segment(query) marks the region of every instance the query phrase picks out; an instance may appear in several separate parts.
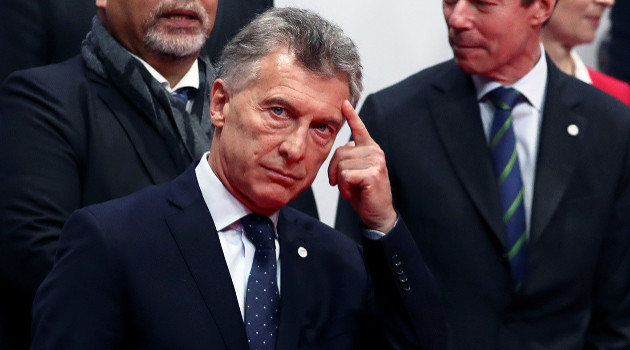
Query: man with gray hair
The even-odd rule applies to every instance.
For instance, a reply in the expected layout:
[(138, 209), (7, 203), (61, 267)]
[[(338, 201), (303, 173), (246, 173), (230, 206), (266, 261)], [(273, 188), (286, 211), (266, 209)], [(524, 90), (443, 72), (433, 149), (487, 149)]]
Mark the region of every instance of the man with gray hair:
[(351, 175), (373, 185), (370, 193), (356, 199), (366, 211), (377, 205), (390, 210), (376, 219), (359, 210), (366, 224), (364, 253), (355, 242), (317, 220), (285, 205), (310, 186), (328, 154), (345, 119), (349, 124), (358, 150), (382, 155), (353, 108), (361, 91), (361, 68), (357, 49), (338, 27), (307, 10), (284, 8), (267, 11), (246, 27), (224, 48), (218, 79), (213, 82), (210, 109), (214, 133), (210, 151), (174, 181), (116, 200), (82, 209), (72, 215), (62, 233), (55, 265), (39, 290), (34, 303), (33, 349), (389, 349), (443, 349), (446, 344), (446, 327), (432, 279), (404, 223), (397, 221), (388, 183), (373, 182), (373, 174), (385, 170), (384, 157)]
[[(552, 14), (557, 0), (443, 0), (443, 12), (454, 59), (432, 66), (368, 97), (360, 111), (366, 126), (385, 153), (396, 209), (409, 227), (441, 290), (454, 349), (479, 350), (505, 350), (630, 349), (630, 108), (601, 90), (562, 73), (547, 56), (540, 41), (542, 28)], [(352, 212), (353, 203), (340, 202), (336, 227), (349, 235), (360, 237), (359, 221)], [(339, 185), (351, 193), (370, 190), (356, 181)]]
[[(92, 4), (98, 12), (91, 31), (83, 42), (81, 54), (65, 62), (13, 73), (0, 89), (0, 291), (0, 350), (29, 349), (31, 306), (36, 290), (52, 267), (59, 235), (65, 222), (75, 209), (123, 196), (146, 187), (172, 180), (209, 149), (213, 130), (209, 115), (209, 94), (216, 74), (211, 63), (204, 54), (204, 43), (217, 23), (219, 37), (226, 38), (227, 12), (238, 9), (238, 2), (210, 0), (97, 0)], [(317, 213), (313, 194), (310, 188), (290, 204), (316, 217)], [(68, 7), (72, 1), (43, 1), (45, 7)], [(225, 41), (211, 38), (209, 42), (224, 45)], [(20, 6), (38, 0), (19, 1)]]

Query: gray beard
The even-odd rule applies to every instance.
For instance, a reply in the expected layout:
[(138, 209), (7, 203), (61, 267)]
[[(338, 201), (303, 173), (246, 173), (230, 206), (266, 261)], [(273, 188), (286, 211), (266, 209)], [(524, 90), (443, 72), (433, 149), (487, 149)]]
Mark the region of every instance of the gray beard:
[(156, 26), (152, 26), (145, 34), (144, 37), (146, 46), (153, 51), (166, 55), (177, 57), (187, 57), (196, 54), (200, 51), (208, 37), (204, 32), (193, 35), (180, 36), (175, 33), (163, 34)]

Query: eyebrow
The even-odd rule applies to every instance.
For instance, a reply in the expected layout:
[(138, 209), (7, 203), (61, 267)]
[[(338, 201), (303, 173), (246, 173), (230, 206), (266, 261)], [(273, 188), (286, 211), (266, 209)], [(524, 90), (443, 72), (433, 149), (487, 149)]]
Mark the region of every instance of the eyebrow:
[[(298, 108), (291, 103), (287, 100), (281, 97), (271, 97), (263, 102), (266, 106), (270, 104), (283, 106), (285, 108), (293, 115), (297, 115)], [(322, 121), (333, 126), (339, 129), (346, 118), (342, 118), (342, 121), (340, 122), (335, 118), (327, 117)]]

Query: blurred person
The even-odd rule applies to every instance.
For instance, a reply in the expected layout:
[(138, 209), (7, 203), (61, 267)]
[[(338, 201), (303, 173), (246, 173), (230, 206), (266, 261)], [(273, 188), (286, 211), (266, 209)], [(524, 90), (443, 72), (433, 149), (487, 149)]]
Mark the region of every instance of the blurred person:
[(581, 80), (597, 87), (626, 103), (630, 106), (630, 85), (585, 65), (574, 49), (575, 46), (592, 42), (595, 38), (597, 28), (604, 10), (614, 4), (614, 0), (560, 0), (548, 24), (543, 28), (542, 35), (545, 50), (560, 70)]
[[(34, 304), (33, 349), (386, 349), (444, 349), (445, 327), (433, 281), (409, 233), (393, 209), (389, 183), (370, 175), (385, 170), (385, 160), (354, 110), (361, 88), (361, 65), (355, 44), (337, 27), (306, 10), (283, 8), (267, 11), (253, 21), (225, 47), (217, 79), (213, 84), (210, 111), (215, 128), (211, 150), (174, 181), (143, 190), (126, 197), (75, 211), (64, 228), (55, 265), (38, 291)], [(373, 191), (357, 199), (365, 210), (378, 204), (388, 214), (376, 219), (366, 216), (367, 228), (381, 232), (365, 231), (365, 253), (354, 241), (311, 217), (285, 205), (310, 186), (331, 149), (345, 118), (348, 122), (360, 151), (376, 153), (375, 162), (354, 175), (372, 186)]]
[[(630, 113), (628, 106), (602, 91), (561, 72), (544, 53), (539, 33), (555, 7), (555, 0), (443, 0), (443, 9), (454, 58), (422, 71), (367, 98), (360, 113), (368, 130), (385, 154), (395, 207), (408, 227), (438, 283), (455, 349), (478, 350), (565, 349), (630, 349)], [(336, 225), (341, 231), (358, 238), (359, 218), (352, 214), (348, 201), (340, 201)], [(370, 190), (359, 183), (347, 182), (338, 185), (350, 194)]]

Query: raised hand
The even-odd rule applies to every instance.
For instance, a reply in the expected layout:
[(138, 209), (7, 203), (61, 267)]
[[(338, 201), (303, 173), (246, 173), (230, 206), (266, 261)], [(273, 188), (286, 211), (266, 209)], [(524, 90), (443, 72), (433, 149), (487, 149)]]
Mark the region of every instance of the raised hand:
[(336, 150), (331, 160), (328, 171), (331, 186), (337, 185), (342, 198), (349, 200), (353, 208), (359, 215), (368, 228), (387, 233), (395, 226), (397, 215), (393, 207), (391, 190), (384, 153), (378, 145), (371, 137), (362, 121), (349, 102), (345, 101), (342, 107), (342, 112), (347, 121), (354, 139)]

